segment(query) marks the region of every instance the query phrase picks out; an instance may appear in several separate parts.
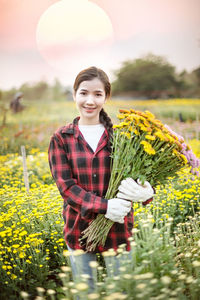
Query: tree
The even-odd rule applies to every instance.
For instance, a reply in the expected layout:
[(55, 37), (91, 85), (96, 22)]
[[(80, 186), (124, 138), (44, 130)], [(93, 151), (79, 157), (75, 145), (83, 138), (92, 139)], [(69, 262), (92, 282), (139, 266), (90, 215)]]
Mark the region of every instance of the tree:
[(156, 56), (152, 54), (147, 54), (144, 58), (140, 58), (135, 60), (131, 60), (125, 61), (120, 69), (115, 72), (116, 79), (113, 83), (113, 94), (122, 93), (130, 93), (139, 95), (144, 96), (148, 98), (157, 98), (163, 95), (168, 96), (175, 93), (180, 83), (178, 79), (176, 78), (175, 67), (168, 63), (166, 59), (160, 56)]
[(22, 91), (24, 95), (24, 98), (28, 100), (39, 100), (45, 97), (49, 87), (48, 84), (44, 81), (42, 80), (38, 82), (33, 84), (25, 83), (20, 87), (20, 91)]

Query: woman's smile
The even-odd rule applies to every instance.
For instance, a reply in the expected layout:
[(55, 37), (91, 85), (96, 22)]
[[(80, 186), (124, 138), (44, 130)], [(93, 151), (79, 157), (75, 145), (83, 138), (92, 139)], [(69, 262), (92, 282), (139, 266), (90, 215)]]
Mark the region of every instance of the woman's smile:
[(86, 110), (85, 111), (90, 113), (94, 111), (96, 108), (97, 107), (82, 107)]

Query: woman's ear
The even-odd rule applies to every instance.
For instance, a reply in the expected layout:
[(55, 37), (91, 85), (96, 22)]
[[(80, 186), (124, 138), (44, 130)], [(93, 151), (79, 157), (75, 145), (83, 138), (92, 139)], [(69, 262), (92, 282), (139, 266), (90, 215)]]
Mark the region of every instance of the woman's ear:
[(73, 96), (73, 100), (76, 101), (76, 95), (75, 91), (73, 91), (72, 96)]
[(106, 101), (110, 99), (109, 98), (107, 95), (104, 100), (104, 103), (108, 102)]

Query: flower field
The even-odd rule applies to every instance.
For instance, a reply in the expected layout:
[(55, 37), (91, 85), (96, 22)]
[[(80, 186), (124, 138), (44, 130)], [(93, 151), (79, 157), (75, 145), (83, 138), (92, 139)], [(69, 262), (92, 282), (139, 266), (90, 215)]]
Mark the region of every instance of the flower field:
[[(12, 295), (9, 299), (17, 299), (21, 291), (25, 291), (31, 295), (37, 295), (39, 286), (47, 290), (55, 290), (58, 297), (68, 299), (75, 293), (83, 292), (84, 285), (74, 286), (70, 280), (66, 282), (66, 278), (70, 279), (70, 274), (63, 273), (61, 266), (69, 264), (63, 253), (66, 248), (62, 233), (63, 222), (61, 214), (62, 200), (52, 179), (48, 168), (47, 153), (43, 153), (33, 149), (31, 154), (27, 155), (27, 166), (29, 171), (30, 191), (28, 195), (25, 190), (23, 180), (22, 158), (16, 154), (10, 154), (0, 157), (2, 185), (0, 189), (1, 199), (0, 227), (1, 275), (1, 289), (5, 295)], [(133, 248), (135, 269), (130, 271), (128, 262), (123, 266), (119, 277), (112, 279), (106, 277), (106, 285), (97, 285), (97, 294), (103, 297), (92, 295), (87, 299), (126, 299), (124, 294), (119, 295), (122, 288), (128, 292), (127, 299), (140, 299), (149, 295), (149, 299), (167, 299), (167, 295), (180, 299), (197, 299), (200, 288), (200, 258), (200, 178), (194, 178), (187, 170), (180, 174), (179, 180), (171, 182), (165, 189), (158, 190), (153, 204), (145, 207), (135, 203), (135, 222)], [(200, 142), (194, 139), (191, 144), (198, 155), (200, 151)], [(133, 292), (137, 291), (135, 298), (130, 298)], [(65, 289), (61, 289), (63, 279), (65, 282)], [(64, 279), (59, 273), (67, 275)], [(127, 255), (122, 250), (122, 255)], [(66, 288), (68, 292), (65, 296)]]
[[(37, 143), (31, 141), (26, 148), (28, 150), (27, 161), (30, 189), (28, 194), (24, 186), (22, 160), (18, 147), (23, 140), (17, 141), (24, 133), (12, 140), (13, 136), (19, 131), (13, 131), (15, 121), (13, 116), (13, 121), (9, 119), (10, 125), (4, 129), (7, 133), (4, 142), (4, 149), (0, 158), (0, 196), (1, 200), (0, 211), (0, 299), (38, 299), (64, 299), (72, 300), (77, 295), (82, 299), (118, 300), (123, 299), (176, 300), (199, 300), (200, 290), (200, 178), (192, 175), (187, 169), (179, 173), (178, 179), (171, 178), (170, 183), (163, 188), (157, 188), (153, 203), (145, 207), (140, 204), (134, 204), (135, 218), (134, 237), (131, 241), (132, 249), (133, 269), (123, 245), (117, 250), (122, 259), (119, 275), (107, 276), (102, 258), (98, 256), (98, 263), (91, 266), (99, 272), (95, 290), (92, 294), (88, 294), (87, 278), (83, 276), (79, 281), (73, 283), (69, 265), (68, 252), (63, 238), (62, 199), (50, 174), (47, 157), (46, 145), (41, 138), (41, 147), (36, 149)], [(57, 118), (54, 123), (45, 123), (38, 125), (38, 132), (34, 132), (36, 138), (42, 133), (52, 131), (58, 124)], [(187, 141), (195, 153), (200, 159), (200, 140), (195, 138), (195, 130), (192, 138)], [(110, 262), (113, 263), (113, 249), (103, 254), (110, 258)], [(29, 128), (22, 122), (22, 131), (30, 130), (29, 134), (32, 138), (30, 126)], [(77, 255), (81, 254), (77, 250)]]

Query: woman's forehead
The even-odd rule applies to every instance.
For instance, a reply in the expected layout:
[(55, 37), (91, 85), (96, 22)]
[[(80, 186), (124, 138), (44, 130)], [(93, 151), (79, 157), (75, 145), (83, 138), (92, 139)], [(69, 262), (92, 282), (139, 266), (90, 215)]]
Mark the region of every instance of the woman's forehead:
[(96, 78), (94, 78), (94, 79), (81, 82), (78, 89), (81, 90), (89, 90), (105, 92), (105, 88), (103, 83), (100, 79)]

